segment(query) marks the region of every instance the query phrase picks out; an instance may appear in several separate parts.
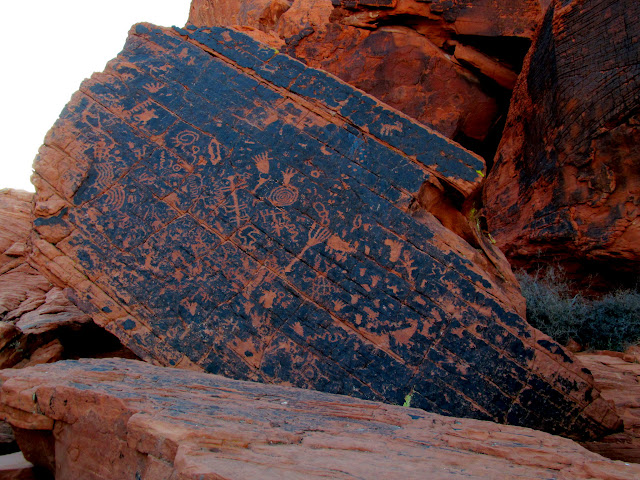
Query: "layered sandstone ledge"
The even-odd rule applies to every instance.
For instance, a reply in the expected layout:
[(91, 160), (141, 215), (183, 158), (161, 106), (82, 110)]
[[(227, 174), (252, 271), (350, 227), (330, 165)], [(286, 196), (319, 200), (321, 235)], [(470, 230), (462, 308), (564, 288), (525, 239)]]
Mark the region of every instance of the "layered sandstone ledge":
[(163, 368), (132, 360), (114, 359), (73, 361), (0, 372), (2, 413), (19, 431), (22, 445), (41, 445), (40, 451), (23, 450), (30, 461), (55, 471), (56, 478), (100, 478), (104, 480), (130, 478), (145, 480), (176, 479), (186, 480), (275, 478), (296, 479), (325, 478), (416, 478), (539, 479), (599, 479), (620, 480), (640, 477), (640, 466), (611, 461), (586, 450), (570, 440), (521, 427), (503, 426), (481, 421), (445, 417), (410, 408), (388, 405), (300, 389), (230, 380), (220, 376)]

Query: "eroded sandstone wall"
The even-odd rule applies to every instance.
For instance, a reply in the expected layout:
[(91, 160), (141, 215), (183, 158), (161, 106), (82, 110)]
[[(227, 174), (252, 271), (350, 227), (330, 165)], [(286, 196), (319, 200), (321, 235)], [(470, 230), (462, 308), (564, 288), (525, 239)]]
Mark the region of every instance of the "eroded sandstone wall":
[(530, 265), (536, 262), (561, 262), (569, 269), (581, 271), (583, 275), (604, 272), (607, 283), (614, 283), (627, 273), (631, 282), (636, 282), (640, 256), (640, 147), (640, 4), (636, 1), (577, 0), (553, 2), (529, 54), (513, 98), (508, 120), (493, 168), (485, 182), (484, 198), (489, 227), (499, 246), (513, 261)]

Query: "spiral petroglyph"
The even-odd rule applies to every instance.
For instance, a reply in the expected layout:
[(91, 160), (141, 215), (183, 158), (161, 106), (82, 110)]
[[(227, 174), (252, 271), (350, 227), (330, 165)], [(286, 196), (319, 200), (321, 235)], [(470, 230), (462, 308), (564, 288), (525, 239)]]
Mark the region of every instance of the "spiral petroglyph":
[(298, 191), (296, 188), (289, 185), (284, 185), (275, 188), (270, 194), (269, 199), (275, 206), (288, 206), (293, 204), (298, 198)]

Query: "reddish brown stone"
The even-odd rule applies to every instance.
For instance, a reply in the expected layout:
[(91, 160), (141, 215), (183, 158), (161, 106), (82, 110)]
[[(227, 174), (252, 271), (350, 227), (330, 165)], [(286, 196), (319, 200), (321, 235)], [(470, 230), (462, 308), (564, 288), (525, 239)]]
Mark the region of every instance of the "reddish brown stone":
[(581, 353), (577, 357), (593, 374), (596, 385), (602, 393), (603, 397), (615, 403), (617, 410), (624, 422), (624, 431), (604, 437), (598, 441), (583, 443), (586, 448), (612, 459), (630, 462), (640, 463), (640, 347), (633, 347), (625, 353), (615, 352), (603, 352)]
[(59, 479), (99, 478), (103, 480), (139, 479), (152, 480), (175, 478), (194, 480), (275, 478), (300, 479), (331, 478), (536, 479), (545, 478), (623, 480), (640, 477), (640, 465), (611, 461), (586, 450), (570, 440), (533, 430), (474, 420), (446, 417), (411, 408), (388, 405), (307, 390), (231, 380), (224, 377), (157, 367), (137, 361), (113, 359), (59, 363), (20, 370), (0, 371), (2, 384), (0, 396), (5, 418), (27, 433), (27, 417), (31, 418), (33, 438), (39, 438), (41, 451), (24, 454), (34, 463), (51, 468)]
[[(54, 286), (43, 274), (47, 271), (39, 271), (29, 264), (29, 239), (33, 226), (33, 194), (14, 190), (1, 190), (0, 195), (0, 283), (0, 368), (19, 368), (40, 363), (48, 363), (64, 358), (75, 358), (80, 352), (87, 356), (103, 355), (110, 350), (122, 348), (111, 335), (96, 327), (90, 316), (78, 309), (67, 297), (61, 288)], [(93, 347), (82, 343), (97, 342)]]
[(640, 148), (640, 45), (640, 3), (636, 1), (576, 0), (552, 3), (515, 90), (507, 124), (495, 161), (484, 187), (485, 212), (491, 233), (510, 259), (516, 263), (562, 262), (569, 272), (577, 269), (610, 272), (609, 280), (618, 281), (626, 271), (634, 283), (640, 268)]
[(538, 0), (469, 0), (458, 2), (445, 1), (425, 2), (414, 0), (400, 1), (262, 0), (192, 0), (189, 22), (198, 26), (250, 26), (284, 41), (283, 51), (314, 67), (330, 72), (449, 137), (482, 142), (495, 129), (506, 94), (494, 85), (510, 90), (514, 84), (519, 65), (542, 14)]
[(140, 24), (134, 28), (122, 54), (81, 86), (47, 137), (35, 165), (36, 196), (32, 262), (74, 293), (74, 302), (145, 360), (247, 379), (286, 384), (402, 404), (409, 398), (412, 405), (438, 412), (530, 426), (581, 437), (597, 436), (620, 426), (615, 413), (592, 387), (592, 380), (559, 345), (526, 324), (521, 315), (524, 304), (505, 258), (479, 232), (475, 218), (467, 219), (457, 208), (476, 192), (484, 175), (483, 160), (331, 75), (315, 70), (229, 28), (167, 30)]

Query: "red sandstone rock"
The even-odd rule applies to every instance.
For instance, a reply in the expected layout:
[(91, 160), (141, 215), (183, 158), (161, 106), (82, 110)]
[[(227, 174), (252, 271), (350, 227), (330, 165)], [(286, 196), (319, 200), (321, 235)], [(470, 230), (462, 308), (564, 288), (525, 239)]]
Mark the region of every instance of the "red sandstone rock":
[(616, 281), (627, 272), (634, 283), (640, 266), (640, 169), (640, 117), (640, 48), (637, 43), (640, 32), (640, 3), (636, 1), (576, 0), (569, 2), (553, 2), (527, 59), (514, 94), (507, 124), (495, 161), (484, 187), (485, 212), (492, 235), (513, 262), (530, 265), (539, 262), (562, 262), (569, 272), (578, 269), (611, 272), (608, 279)]
[[(110, 349), (121, 348), (113, 337), (99, 329), (93, 323), (91, 317), (80, 310), (68, 299), (61, 288), (55, 286), (40, 272), (28, 263), (30, 251), (28, 245), (32, 227), (33, 215), (32, 210), (33, 194), (14, 190), (1, 190), (0, 195), (0, 290), (0, 368), (20, 367), (56, 361), (65, 358), (75, 358), (80, 351), (87, 356), (101, 355)], [(97, 344), (93, 347), (81, 344), (92, 340)]]
[(596, 442), (589, 442), (584, 444), (587, 448), (610, 458), (631, 462), (640, 463), (640, 352), (636, 346), (625, 353), (615, 352), (604, 352), (582, 353), (578, 355), (578, 359), (593, 373), (596, 385), (602, 393), (603, 397), (615, 403), (617, 410), (624, 422), (624, 431), (616, 434), (609, 435)]
[(509, 91), (514, 85), (519, 62), (526, 51), (527, 44), (541, 17), (541, 7), (537, 0), (499, 1), (478, 0), (421, 2), (412, 0), (394, 1), (268, 0), (192, 0), (189, 22), (198, 26), (249, 26), (268, 33), (286, 43), (284, 51), (314, 67), (328, 71), (451, 138), (484, 140), (498, 119), (502, 95), (481, 84), (485, 76)]
[(347, 397), (285, 387), (230, 380), (223, 377), (156, 367), (136, 361), (114, 359), (59, 363), (20, 370), (0, 371), (2, 382), (0, 397), (2, 414), (29, 439), (29, 431), (49, 449), (25, 454), (32, 462), (52, 469), (58, 479), (109, 479), (138, 478), (144, 480), (177, 478), (186, 480), (276, 478), (304, 479), (329, 478), (538, 479), (542, 478), (627, 480), (640, 477), (640, 466), (608, 460), (586, 450), (570, 440), (524, 428), (440, 416), (415, 409), (358, 400)]
[(36, 196), (32, 263), (75, 293), (74, 302), (145, 360), (247, 379), (299, 386), (402, 404), (410, 398), (411, 405), (438, 412), (530, 426), (577, 437), (595, 437), (620, 427), (616, 414), (592, 387), (592, 379), (560, 346), (525, 323), (521, 315), (523, 304), (508, 263), (456, 208), (477, 190), (485, 170), (481, 159), (371, 97), (325, 73), (315, 70), (227, 28), (167, 30), (140, 24), (135, 27), (121, 55), (81, 87), (47, 137), (35, 165)]

